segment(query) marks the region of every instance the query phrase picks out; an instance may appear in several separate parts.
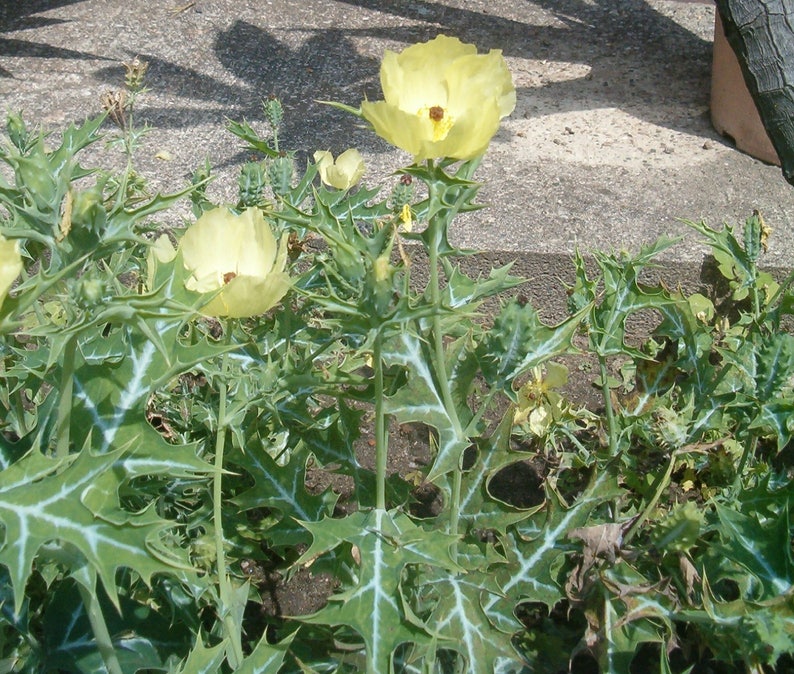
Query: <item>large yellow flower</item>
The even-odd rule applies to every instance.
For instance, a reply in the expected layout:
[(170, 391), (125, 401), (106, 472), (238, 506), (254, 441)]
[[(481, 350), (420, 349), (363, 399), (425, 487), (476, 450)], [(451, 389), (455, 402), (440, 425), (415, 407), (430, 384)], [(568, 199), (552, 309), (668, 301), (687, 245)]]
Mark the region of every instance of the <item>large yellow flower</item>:
[(387, 50), (382, 61), (380, 76), (385, 101), (364, 101), (361, 106), (362, 115), (372, 124), (376, 133), (394, 145), (413, 154), (417, 161), (441, 157), (468, 159), (483, 153), (499, 127), (500, 120), (514, 110), (516, 98), (512, 78), (500, 50), (492, 50), (487, 54), (478, 54), (476, 46), (462, 43), (459, 39), (441, 35), (426, 43), (412, 45), (399, 54)]
[(19, 240), (7, 240), (0, 234), (0, 306), (1, 306), (12, 285), (23, 269), (23, 265), (19, 249)]
[(201, 312), (209, 316), (241, 318), (262, 314), (279, 302), (290, 286), (290, 280), (285, 271), (287, 252), (286, 242), (277, 243), (271, 229), (260, 210), (251, 207), (237, 216), (225, 208), (217, 208), (203, 214), (184, 234), (179, 245), (184, 265), (190, 274), (185, 284), (188, 289), (202, 293), (220, 291), (211, 301), (202, 307)]
[(357, 149), (351, 148), (342, 153), (334, 160), (333, 155), (328, 151), (318, 151), (314, 153), (314, 159), (320, 175), (321, 181), (325, 184), (340, 190), (348, 190), (359, 182), (365, 171), (365, 166), (363, 158)]

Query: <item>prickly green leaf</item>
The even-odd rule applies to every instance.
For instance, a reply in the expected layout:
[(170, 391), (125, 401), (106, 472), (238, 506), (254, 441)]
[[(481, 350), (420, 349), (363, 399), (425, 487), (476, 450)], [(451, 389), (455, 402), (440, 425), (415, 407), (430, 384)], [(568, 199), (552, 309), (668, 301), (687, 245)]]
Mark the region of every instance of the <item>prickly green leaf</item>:
[(607, 470), (601, 470), (592, 478), (588, 487), (572, 506), (566, 508), (553, 490), (548, 490), (547, 509), (519, 523), (503, 538), (509, 563), (504, 571), (500, 570), (499, 577), (502, 590), (509, 599), (506, 603), (491, 596), (485, 605), (486, 612), (495, 620), (494, 613), (508, 615), (514, 605), (520, 600), (546, 603), (550, 608), (564, 596), (559, 571), (569, 550), (573, 549), (567, 533), (575, 528), (585, 526), (596, 507), (619, 494), (615, 477)]
[(85, 362), (77, 364), (74, 383), (75, 405), (72, 415), (73, 441), (81, 445), (88, 431), (92, 430), (93, 446), (100, 452), (105, 452), (128, 442), (141, 434), (141, 425), (149, 426), (145, 418), (146, 402), (155, 389), (199, 363), (226, 350), (205, 341), (192, 345), (185, 345), (176, 337), (182, 321), (158, 322), (153, 325), (159, 332), (164, 351), (160, 351), (151, 340), (137, 333), (124, 334), (123, 330), (115, 331), (108, 341), (121, 340), (119, 348), (125, 350), (126, 355), (120, 362), (92, 364)]
[[(510, 619), (503, 620), (498, 628), (493, 625), (482, 608), (489, 598), (502, 596), (492, 573), (483, 570), (470, 572), (464, 575), (430, 571), (425, 577), (421, 575), (414, 580), (416, 590), (425, 595), (430, 594), (435, 601), (431, 613), (422, 619), (437, 642), (436, 648), (447, 648), (459, 651), (466, 663), (465, 671), (474, 674), (492, 674), (494, 661), (500, 658), (519, 658), (511, 643), (512, 634), (522, 629), (520, 623), (513, 618), (511, 631), (504, 631)], [(429, 596), (424, 601), (431, 601)]]
[(677, 301), (661, 287), (649, 287), (642, 284), (639, 280), (641, 272), (653, 264), (654, 257), (676, 242), (670, 239), (661, 239), (653, 245), (643, 247), (637, 256), (632, 258), (625, 255), (620, 256), (595, 253), (594, 256), (600, 270), (603, 287), (589, 316), (589, 330), (591, 347), (600, 356), (605, 357), (623, 354), (631, 354), (638, 358), (644, 358), (645, 354), (629, 345), (625, 340), (626, 322), (632, 314), (646, 310), (659, 310)]
[(733, 291), (733, 300), (740, 301), (747, 296), (749, 289), (757, 280), (757, 271), (754, 258), (750, 256), (736, 236), (732, 226), (726, 224), (722, 230), (716, 230), (708, 226), (705, 222), (683, 221), (702, 235), (710, 246), (717, 261), (720, 273), (728, 280)]
[[(139, 603), (125, 597), (120, 598), (120, 615), (115, 607), (100, 594), (100, 604), (123, 674), (133, 674), (142, 669), (157, 669), (163, 666), (171, 653), (183, 653), (190, 642), (191, 635), (185, 626), (173, 623), (150, 606)], [(97, 645), (88, 617), (75, 582), (59, 583), (46, 607), (43, 623), (44, 648), (46, 653), (44, 670), (78, 672), (82, 674), (99, 674), (107, 671)]]
[(391, 667), (392, 653), (400, 644), (425, 642), (429, 635), (410, 622), (404, 612), (400, 590), (400, 577), (407, 564), (426, 564), (456, 571), (462, 571), (451, 558), (449, 550), (454, 538), (441, 532), (420, 530), (404, 513), (376, 510), (354, 513), (340, 520), (327, 518), (319, 522), (303, 523), (313, 536), (313, 543), (296, 564), (305, 563), (345, 542), (355, 545), (360, 561), (356, 586), (330, 598), (328, 604), (318, 612), (302, 618), (306, 622), (333, 625), (346, 625), (356, 630), (366, 644), (367, 672), (389, 672)]
[(555, 327), (549, 327), (541, 322), (536, 310), (529, 304), (523, 304), (515, 299), (505, 304), (480, 346), (478, 353), (484, 377), (489, 384), (507, 392), (511, 391), (512, 382), (519, 376), (549, 359), (572, 350), (572, 339), (587, 311), (587, 307)]
[(764, 338), (758, 346), (753, 359), (756, 364), (754, 373), (756, 394), (762, 402), (769, 400), (785, 390), (790, 392), (794, 383), (794, 336), (786, 333), (777, 333)]
[(428, 365), (432, 360), (428, 353), (429, 346), (415, 334), (405, 330), (384, 347), (383, 358), (386, 365), (400, 365), (408, 372), (408, 383), (386, 400), (386, 412), (394, 416), (399, 423), (420, 422), (435, 427), (438, 432), (438, 445), (436, 457), (427, 479), (431, 481), (454, 470), (459, 466), (463, 453), (469, 444), (458, 419), (447, 411), (435, 374)]
[(236, 674), (278, 674), (285, 657), (297, 632), (293, 632), (277, 643), (271, 645), (267, 638), (267, 634), (263, 635), (251, 654), (246, 658), (240, 667), (236, 670)]
[(541, 504), (534, 508), (521, 509), (503, 502), (494, 497), (489, 490), (488, 483), (501, 470), (524, 459), (529, 459), (535, 455), (510, 452), (509, 446), (513, 422), (513, 408), (510, 407), (491, 437), (477, 441), (479, 455), (474, 465), (463, 474), (461, 486), (460, 511), (460, 519), (468, 531), (475, 530), (492, 530), (504, 535), (508, 526), (526, 518), (541, 507), (545, 498), (541, 499)]
[[(162, 531), (171, 526), (170, 522), (160, 519), (151, 507), (135, 514), (120, 509), (117, 491), (126, 476), (124, 461), (128, 459), (134, 462), (135, 458), (127, 449), (122, 448), (98, 456), (86, 450), (68, 460), (45, 459), (35, 450), (4, 472), (4, 479), (0, 489), (0, 519), (5, 529), (5, 539), (0, 552), (0, 562), (8, 568), (15, 597), (15, 613), (21, 608), (24, 598), (24, 587), (40, 548), (49, 541), (55, 539), (74, 546), (101, 578), (105, 589), (114, 603), (118, 602), (114, 578), (116, 569), (122, 566), (134, 570), (148, 583), (153, 573), (174, 571), (177, 567), (190, 568), (185, 552), (171, 551), (171, 558), (166, 561), (153, 552)], [(102, 496), (97, 498), (98, 488)]]
[(782, 654), (794, 652), (794, 599), (791, 592), (772, 597), (766, 601), (752, 601), (742, 598), (729, 601), (720, 601), (713, 591), (708, 577), (703, 573), (702, 608), (681, 610), (677, 617), (697, 627), (703, 643), (711, 650), (715, 658), (731, 662), (739, 653), (745, 663), (760, 670), (760, 664), (774, 664)]
[(486, 279), (481, 278), (475, 279), (470, 278), (461, 271), (459, 266), (454, 266), (448, 258), (442, 258), (442, 263), (447, 279), (447, 284), (442, 292), (442, 305), (454, 308), (460, 308), (465, 307), (471, 311), (482, 299), (493, 296), (521, 284), (523, 280), (518, 277), (512, 276), (508, 273), (512, 267), (512, 263), (496, 269), (492, 269)]
[(245, 470), (254, 479), (254, 485), (231, 501), (241, 510), (260, 508), (277, 509), (281, 514), (281, 520), (274, 530), (268, 532), (270, 545), (293, 545), (307, 542), (306, 530), (294, 521), (316, 521), (331, 513), (337, 497), (330, 491), (315, 495), (308, 492), (305, 485), (306, 466), (295, 458), (283, 466), (278, 465), (270, 456), (259, 451), (238, 452), (230, 457), (230, 461)]
[(749, 576), (760, 584), (763, 589), (762, 599), (766, 599), (790, 592), (794, 578), (794, 566), (790, 549), (790, 524), (788, 510), (784, 509), (778, 516), (764, 523), (755, 517), (741, 513), (717, 503), (715, 509), (720, 525), (719, 529), (722, 543), (717, 546), (724, 558), (740, 565)]
[(225, 658), (226, 640), (208, 649), (204, 644), (203, 634), (199, 634), (194, 645), (187, 658), (183, 661), (174, 669), (169, 670), (169, 674), (215, 674), (220, 671)]

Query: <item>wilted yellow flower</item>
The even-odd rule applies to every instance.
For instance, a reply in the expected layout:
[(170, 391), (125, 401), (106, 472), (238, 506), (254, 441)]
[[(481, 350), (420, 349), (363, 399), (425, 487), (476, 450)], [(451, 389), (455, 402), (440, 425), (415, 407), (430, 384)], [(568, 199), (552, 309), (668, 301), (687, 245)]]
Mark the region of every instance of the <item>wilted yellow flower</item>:
[(478, 54), (475, 45), (466, 44), (455, 38), (440, 35), (429, 42), (410, 46), (400, 53), (386, 51), (381, 65), (380, 76), (385, 101), (364, 101), (361, 106), (362, 115), (372, 124), (376, 133), (394, 145), (413, 154), (417, 161), (441, 157), (468, 159), (483, 153), (499, 127), (500, 120), (511, 113), (515, 107), (516, 97), (511, 75), (500, 50), (492, 50), (487, 54)]
[(184, 234), (179, 245), (184, 265), (190, 274), (185, 284), (189, 290), (204, 293), (222, 291), (202, 308), (201, 312), (206, 315), (239, 318), (262, 314), (279, 302), (289, 289), (290, 281), (285, 271), (287, 252), (286, 238), (278, 244), (261, 211), (250, 207), (237, 216), (224, 208), (216, 208), (203, 214)]
[(19, 250), (19, 240), (7, 240), (0, 234), (0, 306), (7, 295), (12, 285), (23, 269), (22, 259)]
[(342, 153), (335, 161), (330, 151), (318, 151), (314, 153), (314, 160), (318, 168), (321, 180), (325, 184), (340, 190), (348, 190), (359, 182), (364, 173), (365, 169), (363, 158), (357, 149), (351, 148)]
[(409, 204), (404, 204), (401, 209), (399, 218), (400, 220), (400, 230), (408, 233), (412, 232), (413, 228), (413, 215)]
[(555, 389), (561, 388), (567, 384), (568, 376), (568, 370), (562, 365), (550, 361), (546, 367), (547, 371), (544, 378), (541, 368), (537, 367), (533, 369), (533, 378), (518, 390), (518, 407), (514, 416), (514, 425), (527, 423), (531, 432), (538, 437), (543, 436), (551, 425), (552, 421), (559, 417), (565, 404), (564, 399)]

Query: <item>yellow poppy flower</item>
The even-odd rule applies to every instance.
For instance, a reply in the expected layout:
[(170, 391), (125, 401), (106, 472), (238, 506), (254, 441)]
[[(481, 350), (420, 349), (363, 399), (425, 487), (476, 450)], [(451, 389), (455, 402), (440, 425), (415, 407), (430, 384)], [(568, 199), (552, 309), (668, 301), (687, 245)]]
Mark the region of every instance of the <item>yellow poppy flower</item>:
[(179, 245), (184, 265), (190, 274), (185, 284), (188, 289), (199, 293), (220, 292), (200, 310), (207, 316), (241, 318), (262, 314), (277, 304), (289, 289), (290, 281), (285, 271), (287, 252), (286, 240), (278, 244), (260, 209), (250, 208), (237, 215), (224, 208), (216, 208), (203, 214), (198, 221), (186, 230)]
[(380, 78), (385, 100), (373, 102), (363, 101), (360, 112), (372, 125), (377, 134), (394, 145), (413, 154), (416, 161), (434, 158), (470, 159), (484, 152), (499, 127), (500, 120), (511, 113), (515, 107), (516, 97), (511, 75), (500, 50), (492, 50), (486, 54), (478, 54), (476, 47), (451, 37), (440, 35), (429, 42), (410, 46), (400, 53), (386, 51), (381, 65)]
[(23, 270), (23, 265), (19, 249), (19, 240), (7, 240), (0, 234), (0, 306), (7, 295), (12, 285)]
[(342, 153), (334, 160), (333, 155), (327, 151), (319, 151), (314, 153), (314, 160), (318, 168), (321, 180), (325, 184), (340, 190), (348, 190), (359, 182), (365, 171), (364, 161), (359, 151), (355, 148), (351, 148)]

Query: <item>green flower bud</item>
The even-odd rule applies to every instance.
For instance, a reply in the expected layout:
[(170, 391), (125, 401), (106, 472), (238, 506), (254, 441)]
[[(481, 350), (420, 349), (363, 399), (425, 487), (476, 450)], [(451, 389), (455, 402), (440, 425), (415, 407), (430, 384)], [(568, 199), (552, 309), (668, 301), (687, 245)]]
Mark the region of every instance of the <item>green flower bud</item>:
[(283, 108), (281, 103), (275, 96), (271, 96), (264, 103), (264, 109), (265, 115), (270, 125), (274, 132), (277, 132), (283, 120)]
[(30, 134), (21, 116), (15, 113), (9, 113), (7, 118), (6, 129), (8, 135), (14, 146), (18, 149), (20, 153), (25, 153), (29, 148)]
[(269, 176), (271, 185), (274, 193), (278, 196), (285, 196), (290, 192), (294, 168), (292, 158), (283, 152), (279, 157), (273, 159), (269, 166)]
[(263, 190), (266, 183), (266, 174), (262, 163), (256, 162), (250, 162), (243, 165), (238, 181), (239, 196), (240, 206), (245, 208), (259, 206), (263, 200)]

